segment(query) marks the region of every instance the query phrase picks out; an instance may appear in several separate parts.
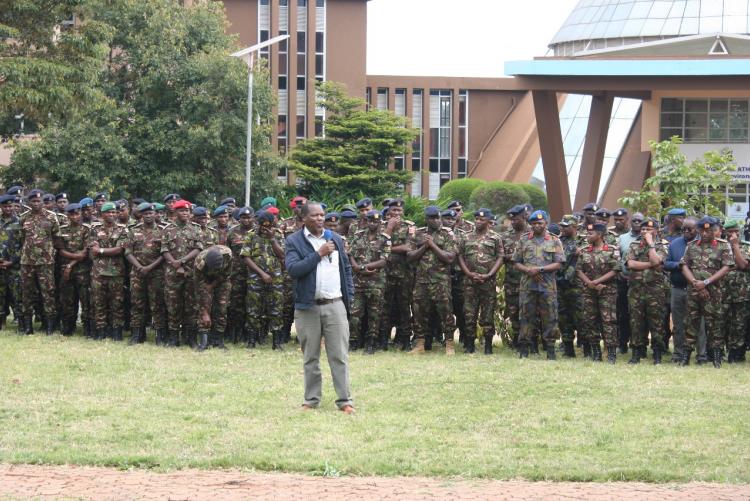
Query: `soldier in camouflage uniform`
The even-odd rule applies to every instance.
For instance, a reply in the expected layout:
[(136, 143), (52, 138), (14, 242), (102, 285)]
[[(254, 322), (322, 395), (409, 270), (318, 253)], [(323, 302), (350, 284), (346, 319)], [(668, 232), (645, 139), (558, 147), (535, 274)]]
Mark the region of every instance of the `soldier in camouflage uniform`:
[(156, 224), (154, 205), (145, 201), (138, 206), (138, 211), (141, 215), (141, 222), (129, 228), (125, 249), (126, 260), (131, 264), (130, 275), (130, 287), (132, 310), (131, 324), (132, 328), (130, 344), (143, 343), (146, 339), (146, 314), (148, 310), (151, 314), (154, 328), (156, 332), (156, 345), (166, 344), (167, 336), (167, 329), (166, 308), (164, 300), (164, 259), (161, 253), (163, 234), (163, 229)]
[(456, 215), (455, 218), (456, 222), (452, 229), (455, 231), (460, 230), (466, 233), (474, 232), (474, 223), (465, 219), (464, 218), (463, 203), (458, 200), (453, 200), (447, 205), (447, 209), (455, 211)]
[(658, 222), (652, 218), (648, 218), (642, 223), (640, 236), (630, 244), (625, 260), (630, 276), (628, 291), (628, 302), (631, 325), (631, 339), (632, 357), (628, 364), (638, 364), (645, 353), (649, 333), (650, 333), (655, 365), (661, 363), (661, 357), (665, 350), (662, 333), (666, 298), (664, 291), (666, 284), (666, 278), (663, 272), (663, 264), (668, 254), (667, 242), (658, 238)]
[(460, 236), (458, 244), (458, 261), (465, 277), (464, 292), (467, 332), (464, 343), (466, 353), (474, 353), (477, 321), (484, 334), (484, 354), (492, 354), (492, 341), (495, 334), (494, 318), (497, 301), (496, 280), (497, 273), (504, 261), (504, 251), (501, 237), (490, 229), (489, 223), (495, 217), (489, 209), (481, 208), (474, 212), (475, 221), (473, 231), (467, 232)]
[[(467, 325), (465, 307), (465, 292), (464, 288), (465, 276), (459, 264), (458, 259), (455, 259), (451, 271), (451, 288), (453, 312), (459, 332), (459, 342), (464, 343), (467, 338)], [(470, 228), (465, 223), (461, 228), (457, 228), (459, 220), (458, 212), (454, 209), (448, 209), (441, 212), (441, 219), (443, 226), (452, 230), (457, 243), (468, 233), (473, 231), (473, 224)], [(457, 202), (453, 201), (454, 207)]]
[(0, 208), (2, 212), (0, 219), (0, 299), (2, 310), (0, 310), (0, 330), (4, 325), (7, 317), (12, 309), (16, 320), (19, 333), (22, 329), (20, 306), (20, 270), (21, 240), (19, 219), (15, 214), (13, 205), (16, 199), (15, 195), (2, 195), (0, 199)]
[(607, 230), (603, 237), (604, 243), (608, 244), (607, 245), (616, 247), (618, 244), (618, 234), (608, 228), (612, 214), (612, 212), (607, 209), (603, 208), (599, 208), (595, 213), (595, 217), (600, 224), (604, 224)]
[(520, 312), (519, 356), (525, 359), (528, 355), (537, 321), (541, 321), (542, 335), (548, 360), (556, 360), (555, 343), (557, 335), (557, 316), (558, 312), (556, 283), (555, 276), (565, 259), (564, 251), (560, 240), (546, 230), (548, 217), (545, 211), (538, 210), (533, 213), (529, 219), (532, 231), (521, 238), (516, 247), (513, 256), (514, 267), (522, 273), (519, 298)]
[(174, 193), (168, 194), (163, 198), (163, 202), (165, 215), (164, 222), (169, 222), (174, 223), (176, 219), (176, 213), (174, 207), (175, 203), (181, 200), (181, 195)]
[(409, 243), (411, 249), (407, 255), (408, 261), (416, 263), (415, 285), (413, 299), (413, 327), (416, 344), (410, 353), (424, 353), (424, 340), (430, 328), (429, 321), (433, 312), (440, 325), (440, 330), (445, 340), (445, 350), (447, 355), (454, 355), (454, 333), (456, 326), (452, 312), (450, 282), (451, 267), (456, 256), (457, 247), (454, 235), (450, 229), (442, 227), (439, 208), (429, 205), (425, 210), (426, 227), (416, 231)]
[(519, 316), (520, 312), (519, 299), (521, 278), (523, 274), (513, 266), (512, 258), (520, 239), (528, 233), (528, 228), (525, 216), (525, 206), (517, 205), (507, 211), (507, 215), (510, 219), (511, 229), (501, 234), (504, 252), (505, 276), (503, 287), (505, 300), (505, 317), (510, 319), (512, 330), (512, 340), (505, 340), (506, 344), (510, 341), (513, 348), (518, 348), (518, 338), (520, 331), (520, 321)]
[[(391, 234), (397, 223), (395, 219), (389, 221), (387, 226), (383, 228), (380, 211), (371, 210), (365, 215), (369, 224), (368, 228), (356, 232), (350, 244), (349, 256), (354, 276), (355, 293), (350, 315), (350, 349), (356, 349), (361, 343), (369, 354), (374, 353), (376, 343), (384, 310), (386, 279), (385, 269), (392, 245)], [(366, 318), (367, 333), (363, 332)]]
[(205, 207), (195, 206), (192, 212), (193, 218), (193, 222), (199, 226), (203, 238), (204, 246), (207, 247), (218, 244), (218, 233), (216, 229), (209, 225), (208, 211)]
[(283, 305), (283, 277), (285, 253), (283, 234), (277, 229), (275, 216), (267, 210), (257, 212), (257, 231), (248, 232), (239, 254), (247, 267), (246, 327), (248, 332), (247, 347), (254, 348), (256, 343), (266, 337), (265, 326), (271, 331), (273, 350), (281, 349), (283, 321), (282, 311)]
[(123, 255), (127, 237), (127, 226), (116, 222), (116, 207), (114, 203), (108, 202), (101, 206), (100, 213), (103, 220), (91, 225), (88, 241), (89, 253), (92, 262), (91, 291), (95, 328), (95, 339), (103, 339), (109, 336), (116, 341), (121, 341), (124, 324), (124, 315), (123, 304), (125, 291), (124, 287), (125, 267)]
[(699, 220), (697, 225), (700, 237), (689, 243), (681, 261), (683, 274), (689, 285), (687, 323), (685, 348), (680, 365), (688, 365), (691, 353), (695, 348), (702, 316), (704, 318), (707, 340), (707, 349), (712, 351), (714, 367), (719, 368), (722, 362), (724, 341), (723, 332), (721, 328), (723, 301), (721, 283), (726, 274), (734, 268), (734, 261), (729, 244), (724, 240), (716, 238), (714, 233), (719, 221), (716, 218), (706, 216)]
[(355, 207), (358, 213), (358, 218), (352, 224), (350, 230), (353, 236), (359, 231), (368, 230), (368, 222), (367, 215), (373, 208), (373, 201), (367, 197), (356, 202)]
[(79, 204), (74, 203), (66, 205), (67, 224), (62, 226), (57, 244), (61, 265), (60, 291), (61, 305), (62, 331), (63, 335), (72, 335), (75, 329), (78, 307), (80, 303), (80, 315), (85, 337), (89, 338), (93, 336), (91, 294), (90, 288), (91, 266), (91, 261), (88, 254), (89, 241), (91, 226), (81, 223), (81, 212)]
[(580, 311), (579, 304), (580, 291), (576, 277), (576, 266), (578, 258), (577, 219), (572, 215), (565, 215), (559, 224), (561, 231), (560, 239), (565, 255), (565, 260), (556, 276), (558, 300), (558, 323), (563, 345), (563, 356), (570, 358), (575, 358), (574, 340), (576, 333), (576, 329), (580, 324)]
[(727, 362), (732, 363), (745, 361), (745, 334), (750, 318), (750, 276), (747, 272), (747, 260), (750, 255), (750, 242), (741, 240), (739, 223), (735, 220), (728, 220), (724, 227), (732, 250), (735, 267), (726, 277), (724, 282), (727, 295), (726, 302), (729, 306), (729, 313), (725, 319), (726, 335), (726, 343), (728, 350)]
[(255, 218), (253, 209), (249, 207), (243, 207), (237, 209), (239, 224), (229, 229), (227, 237), (227, 244), (233, 252), (233, 265), (232, 269), (230, 301), (228, 313), (228, 337), (234, 343), (243, 342), (247, 343), (249, 339), (248, 327), (245, 323), (247, 307), (246, 300), (248, 294), (247, 287), (247, 267), (240, 254), (245, 241), (254, 230)]
[(209, 227), (213, 228), (216, 232), (216, 243), (219, 245), (228, 245), (228, 233), (231, 228), (229, 224), (231, 210), (227, 205), (222, 205), (213, 210), (213, 220), (209, 223)]
[(55, 214), (43, 208), (41, 190), (30, 190), (28, 197), (30, 210), (21, 215), (20, 222), (23, 245), (21, 252), (21, 278), (23, 309), (24, 332), (28, 334), (33, 333), (33, 325), (34, 299), (38, 293), (41, 297), (47, 321), (46, 330), (47, 335), (53, 334), (54, 319), (56, 315), (55, 296), (54, 264), (55, 258), (54, 239), (59, 236), (60, 229), (58, 220)]
[(621, 269), (621, 260), (618, 246), (605, 243), (604, 239), (607, 232), (607, 226), (602, 223), (593, 225), (588, 225), (588, 245), (580, 249), (577, 264), (577, 276), (580, 281), (581, 302), (580, 309), (587, 314), (582, 317), (581, 330), (590, 346), (592, 361), (602, 361), (602, 352), (600, 343), (603, 338), (607, 353), (608, 362), (615, 364), (618, 342), (616, 311), (617, 305), (617, 284), (616, 277)]
[(227, 324), (227, 311), (231, 286), (230, 278), (233, 260), (231, 248), (220, 245), (211, 245), (197, 255), (194, 262), (194, 279), (196, 291), (200, 291), (198, 298), (198, 315), (197, 319), (198, 327), (198, 351), (204, 351), (209, 345), (225, 349), (223, 337)]
[(167, 312), (169, 337), (167, 341), (168, 346), (179, 346), (180, 333), (184, 334), (183, 341), (192, 346), (196, 343), (194, 337), (196, 327), (195, 310), (194, 304), (196, 297), (193, 269), (195, 258), (204, 247), (202, 237), (199, 226), (189, 221), (190, 215), (190, 203), (184, 200), (180, 200), (174, 203), (175, 221), (165, 229), (161, 245), (161, 252), (167, 264), (165, 268), (165, 300)]

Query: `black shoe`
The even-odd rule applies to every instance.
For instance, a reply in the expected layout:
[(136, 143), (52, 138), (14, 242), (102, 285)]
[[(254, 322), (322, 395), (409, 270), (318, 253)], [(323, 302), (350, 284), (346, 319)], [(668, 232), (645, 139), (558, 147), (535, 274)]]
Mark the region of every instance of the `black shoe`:
[(205, 351), (208, 347), (208, 332), (204, 331), (202, 331), (197, 334), (197, 338), (198, 342), (197, 343), (196, 350), (200, 352)]
[(431, 351), (432, 349), (433, 340), (433, 336), (429, 335), (427, 335), (426, 337), (425, 335), (424, 349), (427, 351)]
[(375, 352), (374, 340), (371, 338), (369, 339), (368, 339), (364, 353), (368, 355), (373, 355)]
[(130, 346), (138, 344), (142, 342), (141, 339), (142, 334), (141, 333), (142, 329), (137, 327), (133, 327), (131, 330), (131, 335), (128, 344)]
[(643, 359), (647, 359), (648, 357), (648, 347), (649, 346), (645, 345), (640, 348), (641, 349), (640, 358)]
[(23, 324), (23, 333), (27, 335), (31, 335), (34, 334), (33, 327), (33, 317), (31, 316), (25, 316), (20, 318)]
[[(486, 334), (484, 340), (484, 354), (487, 355), (491, 355), (493, 352), (492, 344), (493, 336), (492, 334)], [(472, 354), (474, 351), (474, 346), (473, 339), (471, 344), (472, 350)]]
[(539, 353), (538, 344), (538, 340), (537, 342), (536, 337), (532, 342), (530, 348), (530, 354), (533, 354), (538, 355)]
[(108, 330), (106, 328), (104, 329), (97, 329), (94, 338), (96, 340), (102, 340), (106, 339)]
[(54, 320), (48, 320), (46, 323), (46, 335), (49, 336), (53, 335), (55, 331), (55, 324)]
[(94, 330), (92, 326), (92, 322), (89, 320), (84, 320), (82, 321), (83, 327), (83, 333), (85, 338), (92, 338)]
[(112, 332), (112, 339), (115, 341), (123, 341), (123, 329), (124, 328), (121, 327), (117, 328), (113, 328), (111, 332)]
[(591, 346), (592, 353), (591, 357), (593, 362), (601, 362), (602, 360), (602, 353), (600, 344), (597, 342)]
[(653, 364), (656, 365), (660, 365), (662, 362), (662, 353), (660, 349), (661, 348), (655, 347), (653, 350)]
[(628, 364), (639, 364), (640, 362), (641, 356), (641, 351), (640, 347), (633, 347), (631, 351), (632, 353), (631, 359), (628, 362)]
[(716, 368), (720, 368), (722, 364), (723, 357), (723, 353), (721, 348), (715, 348), (711, 351), (713, 352), (712, 362), (713, 360), (713, 366)]
[(583, 344), (583, 354), (584, 358), (590, 357), (591, 355), (591, 347), (590, 343), (584, 341)]
[(688, 348), (683, 348), (683, 352), (679, 363), (680, 366), (688, 366), (690, 363), (691, 354), (691, 350), (687, 349)]
[[(283, 351), (283, 347), (281, 341), (281, 333), (279, 332), (276, 332), (272, 333), (272, 349), (274, 350), (278, 350)], [(357, 346), (358, 347), (357, 343), (355, 343), (355, 350)]]
[(608, 346), (607, 349), (607, 359), (608, 363), (613, 365), (616, 363), (617, 349), (615, 346)]
[(170, 347), (178, 347), (179, 345), (179, 332), (177, 331), (169, 331), (168, 338), (166, 339), (165, 346)]
[(574, 358), (576, 357), (574, 345), (573, 341), (569, 341), (563, 341), (563, 356), (567, 358)]
[(167, 330), (165, 329), (156, 329), (155, 343), (158, 347), (159, 346), (165, 345), (167, 341)]
[(550, 344), (546, 346), (546, 347), (547, 360), (556, 360), (556, 355), (555, 348), (554, 344)]
[(519, 354), (519, 359), (528, 358), (529, 354), (529, 347), (525, 345), (521, 346), (519, 346), (518, 352)]

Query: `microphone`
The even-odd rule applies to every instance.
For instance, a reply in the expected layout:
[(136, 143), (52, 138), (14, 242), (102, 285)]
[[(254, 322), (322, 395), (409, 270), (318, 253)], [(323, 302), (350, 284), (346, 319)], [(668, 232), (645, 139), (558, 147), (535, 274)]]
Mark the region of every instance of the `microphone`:
[[(323, 233), (323, 237), (326, 241), (327, 244), (332, 238), (332, 231), (329, 229), (325, 229)], [(331, 262), (332, 264), (332, 252), (327, 255), (330, 264)]]

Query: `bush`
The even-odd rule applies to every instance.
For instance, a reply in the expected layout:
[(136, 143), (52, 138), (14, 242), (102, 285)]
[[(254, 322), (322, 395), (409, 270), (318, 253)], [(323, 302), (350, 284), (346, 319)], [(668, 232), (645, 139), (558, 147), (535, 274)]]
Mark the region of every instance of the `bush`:
[(535, 210), (538, 209), (548, 211), (548, 203), (547, 199), (546, 194), (543, 190), (536, 186), (529, 184), (521, 184), (517, 186), (519, 186), (526, 192), (529, 197), (529, 202), (533, 206)]
[(404, 213), (403, 218), (412, 221), (418, 226), (424, 226), (425, 223), (424, 210), (428, 203), (423, 197), (404, 196)]
[(449, 181), (440, 189), (436, 203), (439, 207), (445, 207), (451, 200), (459, 200), (465, 205), (469, 204), (472, 193), (479, 187), (485, 185), (486, 181), (480, 179), (470, 178), (463, 178)]
[(526, 191), (519, 185), (501, 181), (490, 182), (476, 189), (471, 195), (470, 206), (477, 208), (483, 207), (491, 210), (497, 215), (505, 214), (508, 209), (515, 205), (521, 204), (530, 203), (530, 198)]

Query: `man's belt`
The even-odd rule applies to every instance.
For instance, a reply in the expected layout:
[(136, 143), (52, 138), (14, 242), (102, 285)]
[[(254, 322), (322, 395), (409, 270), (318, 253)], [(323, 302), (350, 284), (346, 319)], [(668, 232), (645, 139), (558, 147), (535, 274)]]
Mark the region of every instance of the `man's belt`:
[(338, 298), (326, 299), (316, 299), (315, 301), (316, 305), (325, 305), (334, 303), (342, 300), (342, 297), (336, 297)]

